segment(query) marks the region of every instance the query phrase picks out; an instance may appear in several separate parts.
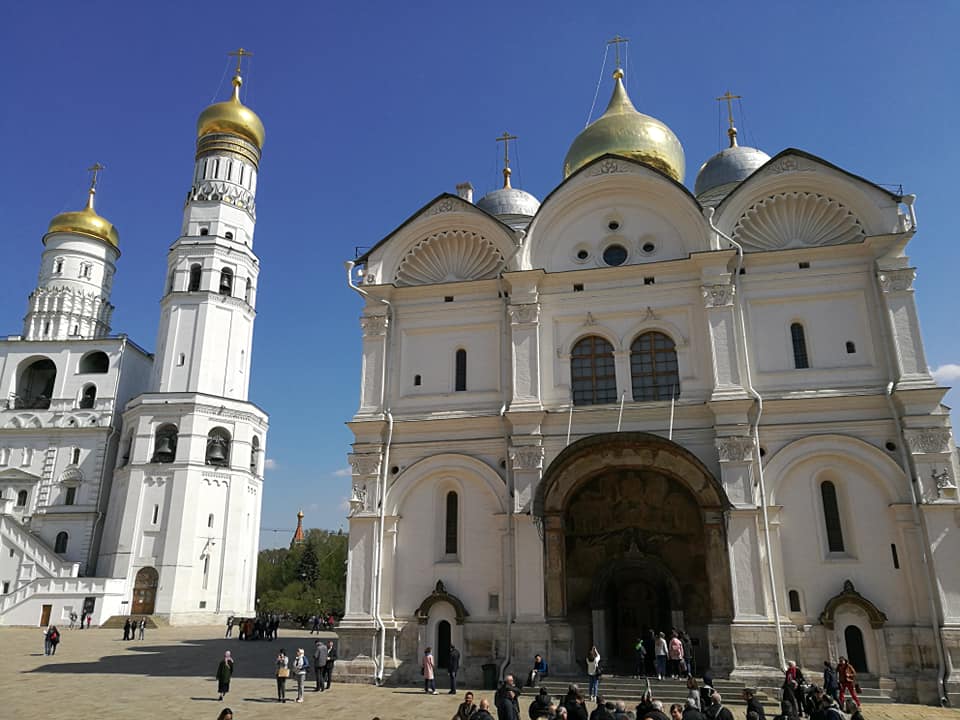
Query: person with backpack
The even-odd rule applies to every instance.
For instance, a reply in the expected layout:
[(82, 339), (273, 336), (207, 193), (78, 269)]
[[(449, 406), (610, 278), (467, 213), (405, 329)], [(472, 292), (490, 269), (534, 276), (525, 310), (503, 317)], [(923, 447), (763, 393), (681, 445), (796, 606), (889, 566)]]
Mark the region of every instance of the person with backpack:
[(47, 654), (55, 655), (59, 643), (61, 638), (58, 628), (55, 626), (50, 626), (48, 636), (50, 648), (50, 652)]

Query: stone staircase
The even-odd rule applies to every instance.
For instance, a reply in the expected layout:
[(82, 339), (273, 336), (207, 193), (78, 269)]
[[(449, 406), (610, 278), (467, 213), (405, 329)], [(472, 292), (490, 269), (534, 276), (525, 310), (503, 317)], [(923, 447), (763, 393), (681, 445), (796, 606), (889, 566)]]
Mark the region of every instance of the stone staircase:
[(115, 629), (122, 629), (127, 619), (133, 617), (138, 621), (142, 616), (146, 621), (146, 628), (151, 629), (156, 629), (160, 627), (169, 627), (169, 622), (167, 618), (159, 616), (145, 615), (112, 615), (99, 625), (100, 628)]
[[(624, 701), (630, 711), (634, 708), (648, 686), (648, 679), (629, 676), (604, 674), (600, 683), (600, 693), (606, 701)], [(675, 703), (684, 704), (689, 693), (684, 680), (650, 678), (649, 686), (655, 699), (663, 702), (666, 708)], [(563, 698), (569, 685), (575, 682), (585, 695), (590, 684), (585, 676), (561, 676), (549, 675), (541, 683), (554, 698)], [(715, 679), (714, 687), (722, 696), (724, 706), (739, 707), (746, 706), (742, 694), (746, 684), (734, 680)], [(766, 689), (759, 689), (757, 695), (769, 718), (779, 713), (779, 700)], [(535, 691), (531, 688), (524, 688), (523, 694), (532, 698)], [(589, 703), (591, 711), (594, 703)]]

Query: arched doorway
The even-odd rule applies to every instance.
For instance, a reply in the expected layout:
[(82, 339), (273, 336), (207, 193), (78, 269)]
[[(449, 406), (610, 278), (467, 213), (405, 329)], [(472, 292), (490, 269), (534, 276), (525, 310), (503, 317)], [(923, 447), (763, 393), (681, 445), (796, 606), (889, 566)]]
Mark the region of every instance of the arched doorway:
[(686, 449), (663, 438), (643, 433), (612, 433), (585, 438), (565, 449), (547, 469), (534, 507), (543, 520), (546, 562), (545, 587), (548, 616), (554, 621), (564, 621), (572, 628), (575, 658), (583, 657), (591, 644), (596, 644), (610, 663), (632, 663), (634, 643), (651, 630), (669, 632), (672, 627), (687, 631), (705, 651), (710, 645), (710, 625), (728, 625), (732, 616), (732, 597), (723, 515), (728, 503), (721, 486), (701, 462)]
[(855, 625), (848, 625), (844, 630), (844, 638), (848, 661), (858, 673), (869, 673), (866, 651), (863, 634), (859, 627)]
[(451, 640), (451, 626), (449, 622), (445, 620), (440, 620), (436, 627), (436, 640), (435, 655), (437, 659), (437, 667), (444, 669), (448, 668), (449, 664)]
[(135, 615), (150, 615), (154, 613), (157, 586), (159, 577), (157, 570), (152, 567), (144, 567), (139, 570), (135, 579), (131, 612)]

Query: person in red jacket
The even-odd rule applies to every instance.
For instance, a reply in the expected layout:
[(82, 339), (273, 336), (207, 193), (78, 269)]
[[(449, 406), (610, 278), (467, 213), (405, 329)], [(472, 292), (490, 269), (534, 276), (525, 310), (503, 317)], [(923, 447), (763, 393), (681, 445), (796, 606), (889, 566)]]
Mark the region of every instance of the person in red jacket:
[(839, 694), (839, 703), (843, 706), (845, 691), (848, 691), (859, 709), (861, 704), (855, 688), (856, 684), (856, 671), (849, 663), (845, 657), (840, 657), (837, 667), (837, 674), (840, 687)]

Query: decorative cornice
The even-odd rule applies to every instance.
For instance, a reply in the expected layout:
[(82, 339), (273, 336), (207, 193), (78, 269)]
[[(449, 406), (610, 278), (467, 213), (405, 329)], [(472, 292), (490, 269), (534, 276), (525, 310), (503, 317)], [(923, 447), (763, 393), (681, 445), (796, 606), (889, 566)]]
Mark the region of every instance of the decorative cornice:
[(701, 286), (701, 291), (705, 307), (710, 308), (724, 307), (732, 305), (735, 292), (735, 286), (729, 283), (719, 283), (717, 284), (707, 284)]
[(530, 303), (526, 304), (509, 305), (508, 309), (510, 314), (512, 324), (516, 325), (536, 323), (539, 319), (540, 307), (539, 303)]
[(365, 336), (375, 336), (384, 335), (389, 323), (387, 315), (364, 315), (360, 317), (360, 325)]
[(807, 160), (795, 157), (787, 156), (774, 163), (767, 166), (763, 172), (776, 175), (787, 173), (800, 172), (814, 172), (818, 169), (815, 164)]
[(945, 428), (924, 428), (922, 429), (909, 429), (904, 432), (911, 454), (933, 454), (949, 452), (950, 430)]
[(850, 604), (858, 607), (865, 612), (873, 629), (880, 629), (887, 622), (887, 617), (876, 605), (856, 591), (852, 582), (848, 579), (844, 583), (842, 592), (828, 600), (819, 618), (820, 623), (830, 630), (834, 628), (835, 614), (838, 608), (846, 604)]
[(754, 446), (753, 438), (747, 436), (731, 436), (717, 438), (715, 442), (720, 462), (746, 462), (751, 460)]
[(597, 165), (594, 169), (589, 172), (589, 177), (595, 177), (604, 175), (628, 173), (632, 171), (632, 166), (627, 163), (623, 163), (611, 158), (608, 158)]
[(185, 204), (200, 201), (219, 202), (236, 207), (249, 213), (252, 218), (256, 218), (255, 197), (250, 191), (243, 187), (230, 182), (205, 180), (194, 184), (187, 196)]
[(542, 469), (544, 457), (544, 448), (541, 446), (515, 446), (510, 448), (510, 457), (513, 469), (523, 471)]
[(881, 289), (884, 293), (899, 292), (905, 292), (912, 289), (912, 285), (916, 277), (916, 271), (913, 267), (899, 270), (885, 270), (878, 274), (878, 278)]
[(362, 477), (369, 476), (375, 476), (379, 473), (381, 464), (381, 455), (378, 453), (374, 454), (349, 454), (348, 459), (354, 476)]

